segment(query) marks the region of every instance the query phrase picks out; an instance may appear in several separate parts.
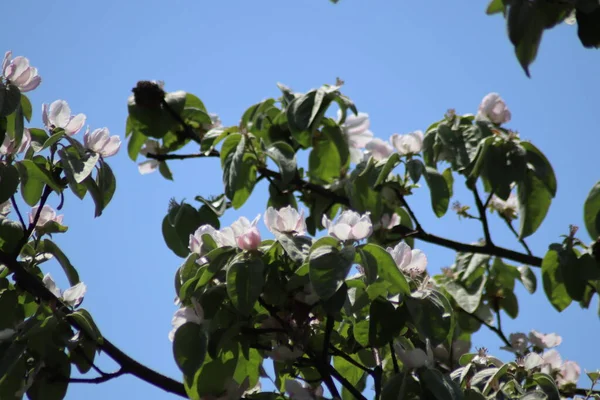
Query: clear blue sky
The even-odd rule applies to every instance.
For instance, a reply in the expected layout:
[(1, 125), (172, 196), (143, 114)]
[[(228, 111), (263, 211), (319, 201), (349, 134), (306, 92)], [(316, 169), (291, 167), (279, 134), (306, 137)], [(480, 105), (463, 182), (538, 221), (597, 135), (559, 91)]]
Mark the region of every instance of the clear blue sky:
[[(280, 95), (275, 84), (280, 81), (301, 92), (334, 81), (337, 75), (346, 81), (344, 92), (354, 99), (359, 109), (371, 115), (373, 132), (380, 138), (425, 128), (452, 107), (460, 113), (475, 112), (483, 95), (495, 90), (505, 98), (514, 116), (509, 126), (541, 148), (553, 163), (558, 179), (558, 195), (540, 232), (528, 241), (536, 254), (542, 256), (548, 244), (559, 239), (571, 223), (582, 225), (582, 206), (587, 193), (599, 177), (598, 140), (600, 94), (600, 52), (582, 49), (576, 37), (576, 27), (562, 26), (545, 35), (538, 59), (531, 68), (533, 79), (527, 79), (519, 67), (505, 34), (504, 19), (484, 16), (485, 1), (459, 1), (365, 2), (345, 0), (335, 7), (326, 0), (204, 1), (106, 1), (13, 2), (2, 23), (1, 51), (12, 49), (15, 55), (26, 55), (44, 79), (42, 85), (30, 94), (39, 126), (41, 103), (66, 99), (75, 113), (84, 112), (92, 128), (108, 126), (112, 133), (123, 135), (130, 89), (141, 79), (162, 79), (170, 91), (182, 89), (198, 95), (212, 112), (218, 112), (225, 124), (236, 124), (246, 107), (268, 97)], [(118, 188), (113, 201), (100, 219), (94, 219), (91, 198), (82, 202), (68, 195), (64, 221), (69, 227), (68, 234), (56, 238), (90, 288), (84, 304), (93, 314), (103, 333), (130, 355), (153, 368), (179, 379), (167, 336), (174, 307), (173, 276), (181, 261), (164, 246), (160, 228), (170, 197), (193, 199), (195, 195), (219, 194), (222, 190), (219, 166), (214, 159), (172, 163), (175, 182), (164, 181), (159, 175), (141, 176), (124, 151), (109, 160), (118, 178)], [(547, 302), (541, 289), (533, 296), (520, 290), (520, 314), (516, 323), (504, 317), (506, 332), (535, 330), (560, 333), (565, 341), (558, 349), (564, 358), (575, 360), (588, 370), (599, 368), (596, 342), (599, 325), (595, 299), (590, 310), (580, 310), (577, 304), (558, 315)], [(166, 399), (175, 398), (129, 376), (99, 385), (71, 385), (66, 399)], [(460, 221), (450, 213), (440, 221), (431, 212), (426, 188), (410, 200), (426, 230), (469, 243), (483, 236), (476, 222)], [(227, 213), (225, 224), (242, 214), (251, 218), (264, 210), (266, 199), (260, 188), (240, 213)], [(453, 262), (453, 252), (419, 244), (428, 254), (432, 273)], [(503, 224), (493, 218), (494, 242), (518, 249), (518, 245)], [(475, 338), (474, 345), (487, 347), (505, 359), (498, 339), (484, 331)], [(457, 183), (457, 199), (468, 205), (471, 201)], [(58, 267), (50, 264), (47, 269), (65, 285)], [(107, 371), (115, 367), (106, 360), (102, 364)], [(590, 241), (582, 228), (580, 237)]]

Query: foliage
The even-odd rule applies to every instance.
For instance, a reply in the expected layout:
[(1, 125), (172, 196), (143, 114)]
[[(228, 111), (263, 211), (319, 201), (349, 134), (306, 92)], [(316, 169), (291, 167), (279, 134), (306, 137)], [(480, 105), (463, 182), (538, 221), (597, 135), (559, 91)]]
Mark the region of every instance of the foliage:
[[(173, 179), (167, 162), (191, 158), (220, 157), (224, 187), (212, 198), (197, 197), (198, 204), (172, 201), (161, 225), (166, 246), (183, 260), (175, 275), (175, 291), (181, 307), (173, 318), (173, 356), (183, 376), (183, 385), (132, 360), (105, 338), (87, 311), (79, 307), (86, 290), (76, 269), (51, 238), (68, 231), (60, 214), (46, 204), (53, 193), (62, 198), (67, 188), (82, 200), (89, 192), (99, 217), (116, 190), (115, 176), (105, 160), (120, 149), (120, 141), (104, 129), (84, 133), (83, 143), (74, 137), (86, 121), (83, 114), (73, 116), (64, 100), (44, 107), (44, 129), (23, 127), (31, 118), (30, 102), (5, 72), (0, 95), (8, 110), (1, 116), (0, 213), (0, 398), (60, 399), (65, 397), (73, 366), (84, 375), (93, 369), (99, 376), (77, 380), (97, 384), (129, 373), (172, 393), (192, 399), (258, 399), (367, 398), (371, 386), (377, 399), (415, 399), (556, 398), (598, 394), (576, 387), (581, 370), (575, 362), (561, 360), (555, 348), (562, 341), (558, 335), (535, 332), (505, 335), (500, 326), (501, 311), (514, 320), (520, 312), (515, 286), (519, 284), (532, 294), (538, 287), (532, 268), (541, 268), (542, 286), (550, 303), (560, 312), (575, 302), (587, 309), (600, 286), (598, 239), (600, 215), (598, 184), (592, 189), (584, 207), (586, 227), (595, 243), (589, 246), (578, 238), (574, 227), (541, 258), (531, 255), (525, 239), (538, 231), (558, 190), (553, 168), (540, 149), (503, 125), (510, 121), (509, 109), (497, 93), (484, 98), (476, 115), (459, 115), (452, 109), (425, 131), (392, 136), (389, 143), (373, 137), (368, 119), (341, 90), (341, 81), (300, 94), (280, 84), (281, 95), (250, 106), (236, 126), (225, 127), (197, 96), (181, 91), (167, 93), (162, 83), (140, 81), (129, 100), (126, 128), (128, 155), (135, 161), (140, 153), (148, 159), (138, 165), (142, 174), (157, 170), (167, 179)], [(476, 244), (465, 244), (427, 233), (407, 202), (421, 183), (429, 188), (432, 211), (441, 219), (452, 209), (461, 217), (480, 220), (485, 240)], [(219, 219), (231, 208), (243, 208), (261, 180), (269, 181), (269, 197), (264, 223), (275, 239), (262, 240), (259, 216), (251, 221), (244, 217), (223, 228)], [(428, 274), (426, 254), (412, 247), (417, 239), (457, 250), (454, 264), (435, 277)], [(496, 333), (516, 359), (504, 363), (484, 349), (471, 349), (470, 337), (483, 327)], [(497, 247), (487, 224), (492, 211), (507, 223), (524, 252)], [(57, 258), (72, 287), (62, 292), (42, 269), (48, 259)], [(475, 199), (476, 214), (458, 203), (450, 207), (455, 181), (465, 183)], [(104, 373), (94, 365), (94, 356), (101, 349), (121, 366), (115, 374)], [(27, 223), (20, 212), (23, 202), (32, 207)], [(303, 166), (298, 153), (308, 152), (308, 164)], [(192, 154), (175, 153), (185, 147), (195, 148)], [(340, 109), (337, 118), (330, 116), (333, 105)], [(599, 374), (589, 373), (593, 386)], [(270, 158), (278, 170), (268, 168)], [(261, 391), (266, 378), (272, 383)]]

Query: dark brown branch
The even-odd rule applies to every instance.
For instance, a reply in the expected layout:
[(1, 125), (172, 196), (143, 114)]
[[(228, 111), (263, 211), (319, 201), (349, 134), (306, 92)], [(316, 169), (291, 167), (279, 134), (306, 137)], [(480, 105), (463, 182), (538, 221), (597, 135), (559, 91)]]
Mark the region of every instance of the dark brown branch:
[(369, 375), (373, 375), (373, 371), (359, 363), (347, 354), (344, 352), (338, 349), (332, 344), (330, 344), (329, 348), (334, 356), (338, 356), (344, 359), (351, 364), (369, 374)]
[(532, 266), (537, 267), (541, 267), (542, 259), (538, 257), (529, 255), (508, 249), (489, 244), (481, 245), (476, 245), (468, 244), (447, 239), (421, 231), (417, 231), (401, 225), (393, 227), (391, 232), (406, 236), (411, 236), (429, 243), (452, 249), (459, 252), (485, 254), (508, 259)]
[(462, 310), (460, 310), (472, 318), (476, 320), (493, 332), (503, 341), (506, 346), (512, 348), (512, 345), (501, 329), (495, 327), (489, 324), (484, 320), (478, 316), (474, 314), (468, 313), (466, 311)]
[[(353, 395), (355, 399), (367, 400), (357, 388), (347, 380), (332, 366), (328, 364), (328, 372), (339, 382)], [(333, 397), (338, 396), (336, 397), (340, 398), (339, 393), (335, 396), (332, 392)], [(336, 391), (337, 393), (337, 388)]]
[(81, 383), (98, 384), (103, 383), (116, 378), (127, 373), (122, 369), (121, 369), (113, 373), (104, 373), (100, 376), (95, 378), (66, 378), (71, 383)]
[(182, 160), (196, 158), (219, 157), (219, 153), (215, 150), (211, 150), (210, 152), (206, 153), (184, 154), (160, 154), (148, 153), (146, 158), (154, 159), (158, 161), (173, 160)]
[(486, 244), (493, 246), (493, 243), (491, 239), (491, 236), (487, 219), (486, 207), (483, 203), (480, 197), (475, 184), (471, 188), (472, 192), (473, 192), (476, 204), (479, 214), (479, 218), (483, 227)]
[(15, 195), (11, 196), (11, 201), (12, 205), (15, 210), (22, 225), (23, 229), (23, 231), (26, 231), (27, 227), (27, 226), (19, 209), (14, 196)]
[(506, 217), (502, 217), (505, 222), (511, 231), (515, 236), (519, 242), (523, 247), (527, 253), (528, 255), (532, 256), (532, 253), (530, 249), (526, 243), (524, 239), (520, 238), (518, 233), (514, 228), (512, 225), (511, 221), (507, 218)]
[(391, 356), (393, 364), (394, 373), (396, 374), (400, 373), (400, 371), (398, 363), (392, 341), (391, 340), (389, 344)]
[[(117, 347), (111, 343), (108, 339), (102, 337), (102, 341), (98, 344), (99, 348), (120, 365), (123, 374), (130, 374), (137, 377), (142, 380), (168, 392), (187, 398), (183, 384), (159, 373), (143, 365), (130, 357)], [(67, 307), (51, 292), (46, 287), (40, 279), (32, 275), (22, 267), (20, 263), (16, 261), (16, 257), (0, 251), (0, 263), (6, 266), (14, 275), (15, 281), (25, 290), (44, 301), (53, 302), (59, 310), (65, 314), (70, 314), (71, 310)], [(76, 329), (86, 335), (87, 330), (80, 326), (74, 318), (70, 318), (66, 320)], [(91, 336), (90, 339), (95, 340)]]

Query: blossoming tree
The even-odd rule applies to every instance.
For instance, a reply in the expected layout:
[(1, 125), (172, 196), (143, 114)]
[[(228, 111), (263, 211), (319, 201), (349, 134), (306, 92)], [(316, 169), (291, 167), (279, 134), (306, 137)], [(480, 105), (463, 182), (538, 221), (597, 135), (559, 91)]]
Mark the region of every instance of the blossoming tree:
[[(578, 386), (582, 372), (577, 363), (560, 357), (561, 337), (554, 333), (502, 331), (501, 313), (516, 319), (519, 302), (513, 291), (518, 283), (533, 293), (538, 287), (532, 268), (541, 268), (543, 288), (550, 303), (560, 312), (575, 302), (586, 308), (600, 287), (599, 244), (586, 245), (574, 227), (541, 258), (531, 253), (525, 240), (539, 229), (558, 188), (551, 164), (537, 147), (505, 127), (512, 117), (502, 98), (493, 92), (483, 99), (476, 115), (459, 115), (452, 109), (425, 131), (391, 135), (389, 142), (375, 137), (369, 129), (369, 118), (341, 93), (341, 81), (300, 94), (281, 84), (281, 98), (264, 100), (248, 108), (236, 125), (226, 126), (194, 95), (181, 91), (166, 93), (161, 82), (138, 82), (130, 99), (126, 132), (128, 154), (134, 162), (140, 154), (147, 158), (137, 166), (142, 174), (158, 171), (167, 179), (172, 178), (167, 162), (191, 158), (220, 157), (224, 185), (210, 198), (197, 197), (200, 206), (173, 200), (161, 228), (167, 248), (183, 259), (175, 275), (176, 311), (170, 334), (174, 358), (183, 375), (180, 383), (135, 361), (106, 338), (88, 311), (79, 307), (87, 289), (67, 257), (52, 240), (52, 235), (65, 233), (64, 217), (47, 203), (58, 197), (57, 209), (63, 209), (65, 189), (82, 199), (88, 194), (94, 200), (96, 217), (108, 206), (117, 185), (106, 159), (120, 151), (121, 139), (103, 128), (79, 134), (86, 122), (85, 114), (73, 115), (66, 101), (58, 100), (42, 107), (44, 128), (24, 127), (32, 116), (32, 106), (24, 93), (37, 87), (42, 80), (26, 58), (12, 58), (9, 51), (3, 61), (0, 94), (0, 398), (62, 399), (71, 382), (101, 383), (128, 373), (171, 393), (192, 399), (367, 399), (557, 399), (578, 396), (600, 398), (593, 388), (600, 374), (588, 371), (587, 387)], [(454, 202), (452, 209), (461, 217), (480, 220), (485, 239), (473, 245), (427, 233), (410, 207), (410, 197), (422, 182), (429, 189), (432, 209), (440, 219), (449, 211), (455, 179), (464, 181), (475, 199), (476, 210)], [(261, 179), (269, 182), (269, 200), (263, 217), (240, 218), (225, 228), (219, 220), (230, 208), (241, 209)], [(437, 276), (429, 274), (427, 255), (415, 247), (421, 241), (456, 250), (456, 262)], [(507, 223), (523, 252), (494, 245), (488, 223), (493, 211)], [(600, 182), (592, 189), (584, 206), (586, 229), (594, 241), (600, 231)], [(481, 329), (490, 329), (503, 341), (506, 363), (483, 348), (471, 349), (471, 336)], [(72, 287), (61, 291), (43, 265), (54, 257), (62, 267)], [(115, 372), (103, 372), (93, 362), (101, 350), (121, 367)], [(274, 239), (262, 239), (261, 224), (273, 234)], [(72, 378), (73, 366), (82, 374), (94, 374), (88, 378)]]

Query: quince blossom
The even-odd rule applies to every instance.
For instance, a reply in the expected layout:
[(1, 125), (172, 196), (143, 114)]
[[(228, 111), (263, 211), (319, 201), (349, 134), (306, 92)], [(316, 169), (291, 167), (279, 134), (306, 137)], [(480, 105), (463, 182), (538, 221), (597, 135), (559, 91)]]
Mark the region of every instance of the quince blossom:
[(202, 324), (204, 317), (204, 311), (202, 307), (196, 299), (192, 298), (192, 307), (183, 307), (179, 309), (175, 312), (171, 322), (173, 328), (172, 329), (169, 334), (169, 340), (172, 342), (174, 339), (175, 334), (178, 328), (188, 322), (190, 322), (198, 324)]
[(21, 153), (25, 152), (29, 147), (31, 143), (31, 136), (29, 131), (26, 127), (23, 131), (22, 141), (17, 149), (14, 145), (14, 140), (9, 137), (9, 135), (5, 135), (4, 141), (0, 147), (0, 154), (5, 155), (9, 155)]
[[(345, 121), (341, 126), (342, 131), (345, 136), (349, 146), (351, 162), (359, 163), (363, 158), (361, 149), (365, 147), (373, 138), (373, 133), (369, 130), (370, 122), (368, 114), (364, 113), (358, 113), (358, 115), (351, 114), (347, 116)], [(338, 110), (338, 120), (341, 120), (342, 115), (341, 110)]]
[(189, 250), (202, 256), (202, 236), (206, 234), (210, 235), (219, 247), (227, 246), (234, 247), (238, 247), (243, 250), (253, 250), (259, 247), (261, 240), (261, 235), (256, 226), (260, 218), (260, 214), (251, 222), (245, 217), (241, 217), (237, 220), (229, 227), (224, 228), (218, 231), (209, 225), (203, 225), (198, 228), (193, 235), (190, 235), (189, 242)]
[(12, 59), (12, 51), (6, 51), (2, 64), (2, 74), (4, 78), (12, 84), (18, 87), (21, 92), (27, 92), (33, 90), (38, 87), (41, 82), (41, 78), (38, 74), (38, 70), (36, 68), (29, 66), (29, 60), (22, 56), (18, 56)]
[(532, 330), (529, 335), (529, 340), (531, 344), (538, 348), (543, 349), (547, 349), (555, 347), (562, 343), (562, 337), (561, 337), (554, 333), (549, 334), (545, 334)]
[(392, 144), (401, 156), (412, 154), (416, 154), (421, 152), (423, 144), (424, 136), (422, 131), (416, 131), (406, 134), (394, 134), (389, 138)]
[(285, 382), (285, 391), (289, 394), (290, 399), (295, 400), (313, 400), (319, 398), (323, 396), (323, 390), (321, 386), (314, 389), (309, 386), (304, 386), (296, 380), (287, 379)]
[[(40, 227), (44, 226), (47, 222), (53, 221), (61, 225), (63, 220), (64, 215), (57, 215), (56, 211), (51, 207), (47, 205), (42, 207), (39, 217), (35, 227)], [(32, 224), (34, 223), (34, 219), (38, 212), (39, 206), (34, 206), (29, 214), (29, 223)]]
[(10, 199), (2, 203), (0, 203), (0, 217), (5, 217), (10, 213), (11, 207), (11, 203)]
[[(138, 168), (139, 172), (143, 175), (151, 173), (157, 170), (159, 166), (159, 161), (154, 159), (150, 159), (145, 161), (138, 164)], [(148, 139), (140, 150), (139, 153), (145, 156), (149, 154), (157, 154), (159, 151), (160, 145), (158, 141), (152, 139)]]
[(77, 283), (77, 284), (61, 293), (61, 291), (56, 285), (51, 275), (48, 273), (43, 277), (43, 282), (47, 289), (54, 294), (57, 298), (61, 298), (64, 303), (69, 306), (74, 307), (78, 306), (82, 302), (87, 289), (86, 285), (82, 282)]
[(373, 230), (373, 228), (369, 213), (366, 213), (362, 216), (356, 212), (348, 210), (343, 212), (336, 218), (332, 221), (328, 219), (326, 215), (323, 215), (322, 222), (323, 226), (328, 230), (329, 235), (339, 240), (345, 241), (348, 240), (362, 240), (370, 236)]
[(374, 138), (366, 144), (365, 148), (366, 150), (365, 155), (365, 159), (372, 157), (377, 161), (383, 160), (387, 158), (394, 152), (394, 148), (388, 143), (378, 138)]
[(511, 118), (511, 113), (503, 99), (499, 95), (498, 93), (490, 93), (484, 97), (479, 107), (477, 118), (480, 119), (486, 119), (498, 125), (509, 122)]
[(415, 249), (412, 250), (405, 242), (399, 242), (394, 248), (388, 247), (387, 252), (391, 254), (398, 268), (403, 272), (409, 275), (413, 278), (418, 275), (422, 274), (425, 270), (427, 265), (427, 257), (421, 250)]
[(275, 235), (286, 234), (290, 233), (296, 235), (300, 235), (304, 234), (306, 230), (306, 226), (304, 218), (304, 209), (299, 214), (296, 209), (288, 205), (287, 207), (276, 210), (272, 207), (269, 207), (266, 212), (264, 218), (264, 222), (268, 229)]
[(48, 104), (43, 104), (42, 109), (42, 116), (43, 122), (47, 129), (52, 130), (58, 128), (62, 128), (68, 136), (72, 136), (81, 130), (86, 120), (86, 116), (80, 113), (74, 116), (71, 115), (71, 110), (67, 102), (63, 100), (56, 100), (48, 106)]
[(505, 201), (501, 199), (494, 195), (490, 198), (489, 206), (491, 209), (496, 211), (503, 216), (509, 220), (515, 220), (518, 216), (518, 212), (519, 204), (516, 196), (512, 192), (508, 199)]
[(115, 155), (119, 150), (121, 145), (121, 141), (118, 135), (110, 136), (110, 131), (106, 128), (96, 129), (90, 133), (88, 128), (84, 135), (84, 146), (88, 149), (98, 154), (103, 157), (109, 157)]
[(559, 387), (571, 384), (577, 384), (581, 373), (581, 368), (576, 362), (572, 361), (567, 361), (562, 364), (556, 377), (556, 381)]

